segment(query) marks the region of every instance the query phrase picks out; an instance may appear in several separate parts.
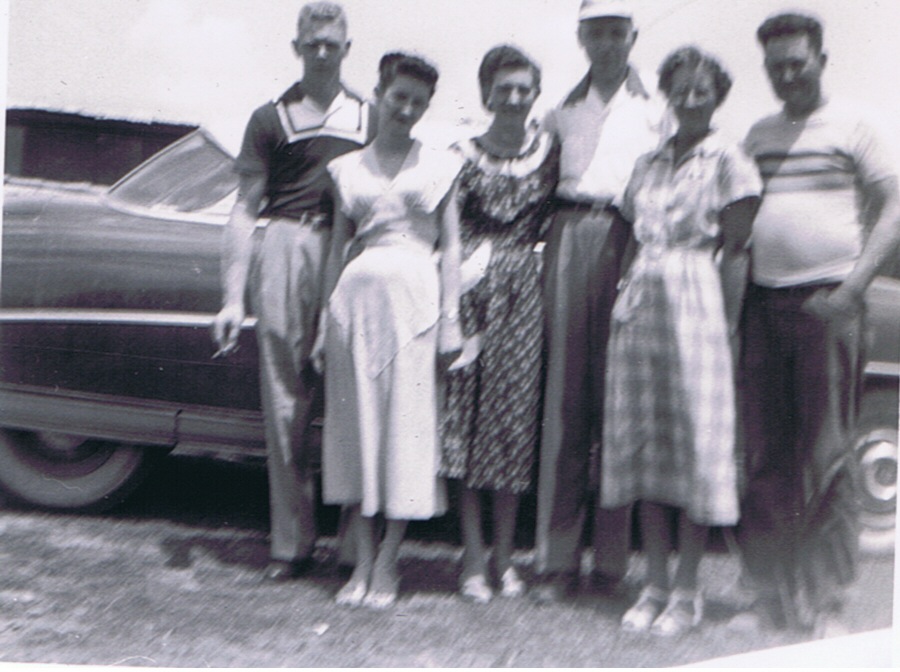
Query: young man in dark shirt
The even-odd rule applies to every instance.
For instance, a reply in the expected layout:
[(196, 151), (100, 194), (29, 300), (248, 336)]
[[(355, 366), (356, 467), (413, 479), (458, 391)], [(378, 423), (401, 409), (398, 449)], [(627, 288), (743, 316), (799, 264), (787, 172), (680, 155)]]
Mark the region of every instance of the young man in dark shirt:
[[(333, 158), (361, 147), (367, 141), (369, 108), (363, 100), (346, 89), (340, 80), (341, 66), (350, 46), (344, 9), (331, 2), (311, 2), (301, 9), (293, 48), (303, 63), (303, 78), (275, 100), (256, 109), (247, 126), (237, 164), (240, 180), (238, 197), (226, 228), (222, 261), (224, 304), (214, 323), (214, 337), (224, 355), (234, 349), (246, 314), (245, 297), (248, 288), (257, 323), (262, 401), (265, 424), (271, 512), (271, 547), (266, 579), (279, 582), (298, 576), (309, 563), (316, 539), (315, 512), (316, 494), (306, 437), (319, 384), (308, 363), (320, 311), (322, 266), (329, 247), (333, 202), (326, 166)], [(257, 259), (253, 259), (253, 231), (267, 219)]]

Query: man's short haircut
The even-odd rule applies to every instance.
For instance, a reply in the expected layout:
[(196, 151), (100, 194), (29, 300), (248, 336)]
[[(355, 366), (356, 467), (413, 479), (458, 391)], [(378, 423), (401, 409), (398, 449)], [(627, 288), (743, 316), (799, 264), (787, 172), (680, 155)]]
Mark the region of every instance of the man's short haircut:
[(297, 24), (297, 32), (298, 36), (309, 30), (317, 28), (323, 25), (334, 24), (346, 31), (347, 29), (347, 22), (345, 13), (342, 7), (338, 4), (326, 1), (318, 1), (308, 3), (301, 8)]
[(771, 39), (785, 36), (802, 35), (807, 35), (810, 45), (816, 53), (821, 53), (823, 45), (823, 27), (820, 21), (811, 16), (793, 13), (783, 13), (769, 18), (760, 26), (757, 32), (757, 39), (764, 48)]
[(383, 94), (390, 86), (398, 76), (403, 75), (419, 80), (429, 87), (431, 95), (434, 94), (439, 74), (437, 68), (422, 58), (417, 56), (401, 52), (391, 52), (384, 55), (379, 62), (379, 73), (378, 90)]
[(511, 45), (502, 45), (491, 48), (485, 55), (478, 70), (478, 78), (481, 91), (482, 103), (487, 104), (491, 88), (498, 72), (507, 69), (528, 69), (532, 74), (535, 87), (540, 90), (541, 78), (541, 69), (531, 58), (518, 48)]
[(682, 67), (687, 67), (692, 70), (699, 69), (704, 69), (711, 74), (717, 98), (716, 105), (721, 105), (727, 96), (732, 85), (732, 79), (728, 73), (715, 57), (703, 52), (694, 46), (686, 46), (678, 49), (670, 54), (663, 62), (658, 71), (659, 78), (658, 83), (659, 88), (668, 99), (671, 94), (675, 72)]

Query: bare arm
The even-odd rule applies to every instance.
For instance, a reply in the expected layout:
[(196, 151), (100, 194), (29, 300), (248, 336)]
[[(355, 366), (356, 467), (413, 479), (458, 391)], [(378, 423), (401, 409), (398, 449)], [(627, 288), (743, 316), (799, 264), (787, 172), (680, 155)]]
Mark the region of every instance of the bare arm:
[(455, 185), (442, 201), (439, 214), (441, 259), (440, 263), (441, 303), (439, 337), (439, 354), (456, 354), (462, 349), (462, 337), (459, 322), (459, 310), (461, 279), (460, 274), (461, 254), (459, 225), (459, 215), (457, 201), (457, 186)]
[(855, 315), (862, 307), (865, 291), (891, 255), (895, 254), (900, 244), (900, 195), (897, 178), (893, 177), (867, 185), (865, 195), (869, 206), (867, 212), (869, 219), (873, 223), (870, 234), (861, 254), (849, 276), (835, 289), (826, 295), (815, 295), (807, 304), (807, 309), (825, 320)]
[(732, 334), (736, 332), (740, 316), (747, 280), (749, 265), (749, 253), (747, 245), (752, 229), (752, 225), (761, 202), (759, 197), (747, 197), (726, 206), (720, 214), (719, 220), (723, 235), (723, 243), (721, 251), (720, 270), (727, 323)]
[(329, 250), (326, 257), (321, 298), (322, 306), (315, 342), (310, 355), (310, 359), (315, 370), (321, 374), (325, 372), (325, 346), (327, 323), (327, 303), (336, 286), (343, 269), (346, 244), (354, 235), (355, 225), (353, 221), (346, 217), (341, 210), (340, 203), (336, 201), (334, 213)]
[(345, 247), (354, 234), (355, 226), (353, 222), (342, 213), (339, 203), (335, 203), (330, 245), (325, 267), (322, 292), (322, 304), (326, 304), (337, 283), (343, 268)]
[(213, 322), (213, 336), (222, 354), (227, 354), (236, 348), (241, 325), (246, 314), (246, 309), (244, 299), (250, 267), (252, 261), (253, 245), (252, 237), (257, 223), (258, 213), (265, 189), (266, 179), (263, 174), (241, 175), (238, 190), (237, 201), (233, 207), (223, 233), (221, 264), (223, 299), (223, 306)]

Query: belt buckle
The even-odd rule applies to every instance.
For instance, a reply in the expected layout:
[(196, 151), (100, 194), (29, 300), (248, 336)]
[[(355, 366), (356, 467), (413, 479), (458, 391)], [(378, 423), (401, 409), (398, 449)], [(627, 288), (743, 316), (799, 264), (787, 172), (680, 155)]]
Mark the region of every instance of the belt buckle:
[(324, 213), (316, 212), (313, 213), (309, 212), (304, 212), (301, 220), (301, 224), (310, 226), (313, 231), (318, 231), (324, 229), (328, 218)]

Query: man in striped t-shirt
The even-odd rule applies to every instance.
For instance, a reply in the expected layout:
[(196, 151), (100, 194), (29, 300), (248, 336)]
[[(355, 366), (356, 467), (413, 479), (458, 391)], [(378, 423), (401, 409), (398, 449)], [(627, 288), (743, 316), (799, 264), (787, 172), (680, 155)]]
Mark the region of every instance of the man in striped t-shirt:
[(785, 103), (782, 111), (755, 124), (746, 139), (747, 152), (756, 159), (766, 186), (752, 236), (752, 275), (745, 302), (741, 380), (746, 437), (747, 485), (738, 532), (747, 574), (758, 591), (763, 613), (778, 623), (811, 628), (839, 604), (837, 587), (850, 581), (855, 575), (856, 525), (850, 470), (849, 434), (857, 391), (861, 380), (859, 363), (865, 290), (900, 240), (900, 210), (896, 169), (874, 131), (862, 119), (858, 109), (825, 99), (820, 80), (828, 58), (822, 49), (822, 26), (812, 17), (784, 13), (767, 20), (756, 33), (765, 53), (765, 66), (776, 95)]

